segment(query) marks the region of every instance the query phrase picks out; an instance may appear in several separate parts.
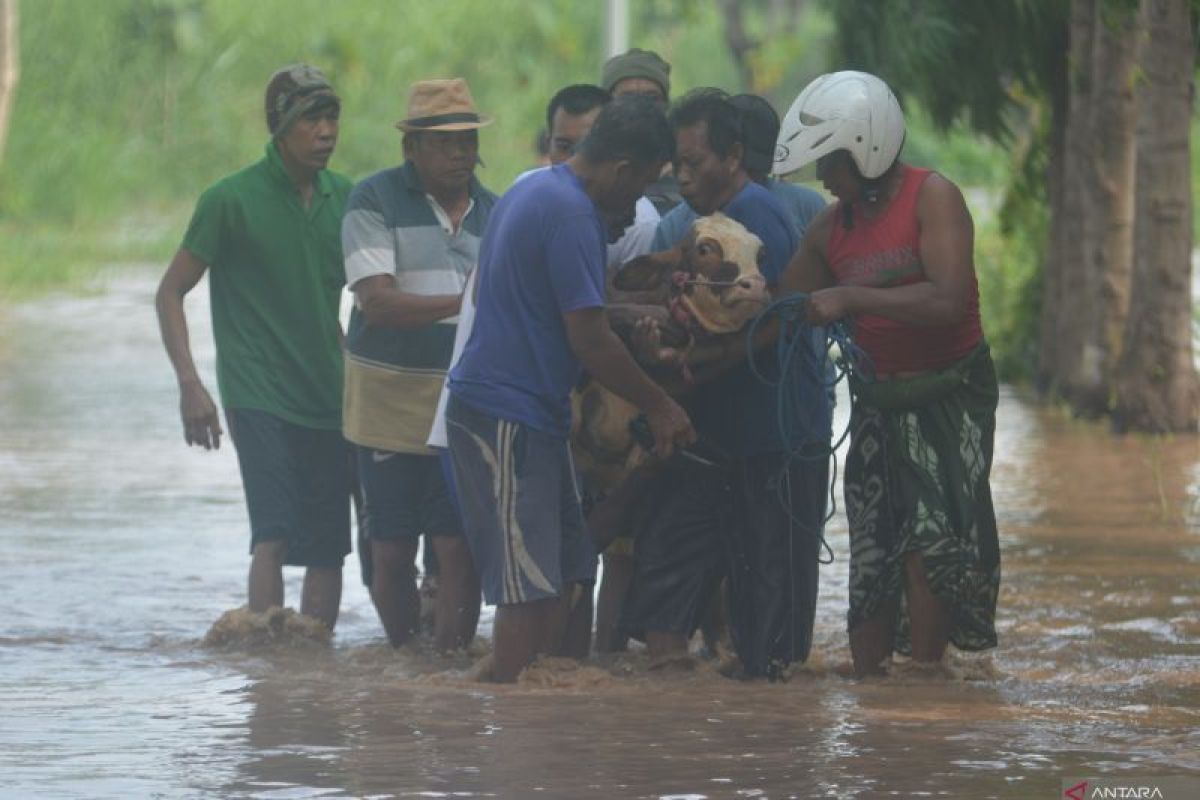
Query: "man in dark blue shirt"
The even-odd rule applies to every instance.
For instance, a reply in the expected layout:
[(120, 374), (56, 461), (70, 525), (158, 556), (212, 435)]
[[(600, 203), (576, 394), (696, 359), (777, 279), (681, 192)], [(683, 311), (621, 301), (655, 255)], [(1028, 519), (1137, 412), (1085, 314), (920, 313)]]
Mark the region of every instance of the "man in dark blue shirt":
[[(793, 370), (784, 378), (800, 382), (804, 420), (782, 419), (777, 388), (760, 381), (746, 358), (744, 339), (712, 348), (695, 370), (698, 384), (686, 404), (701, 438), (729, 454), (728, 470), (706, 470), (681, 462), (668, 466), (662, 502), (636, 542), (637, 571), (623, 615), (625, 629), (645, 638), (654, 658), (680, 657), (717, 580), (729, 576), (734, 642), (746, 674), (774, 676), (789, 663), (806, 659), (810, 647), (817, 589), (818, 551), (825, 510), (828, 458), (790, 458), (802, 447), (807, 455), (829, 449), (831, 410), (820, 364), (825, 332), (815, 328), (800, 346), (809, 350), (799, 362), (812, 368)], [(799, 243), (794, 219), (770, 190), (752, 180), (744, 167), (744, 131), (737, 108), (720, 89), (699, 89), (684, 97), (669, 115), (676, 138), (675, 170), (684, 199), (698, 217), (720, 210), (761, 238), (766, 252), (760, 270), (773, 289)], [(776, 380), (776, 367), (758, 353), (757, 371)], [(783, 431), (798, 431), (791, 441), (784, 441)]]
[(571, 415), (569, 394), (584, 372), (646, 413), (660, 455), (695, 438), (686, 413), (644, 374), (609, 326), (605, 310), (606, 243), (621, 233), (637, 199), (671, 156), (673, 141), (664, 116), (651, 100), (636, 97), (613, 101), (601, 111), (575, 156), (516, 184), (495, 207), (480, 245), (477, 318), (460, 360), (450, 373), (447, 433), (465, 527), (487, 602), (498, 605), (494, 629), (494, 679), (512, 682), (538, 653), (585, 655), (563, 649), (578, 627), (590, 633), (592, 586), (597, 557), (584, 525), (568, 444)]

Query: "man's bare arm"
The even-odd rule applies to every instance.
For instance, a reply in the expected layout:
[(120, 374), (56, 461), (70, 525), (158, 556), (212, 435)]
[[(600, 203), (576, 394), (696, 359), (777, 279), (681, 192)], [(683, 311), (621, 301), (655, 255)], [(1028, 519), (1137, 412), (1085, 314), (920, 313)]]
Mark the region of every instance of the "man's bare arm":
[(394, 276), (381, 274), (364, 278), (354, 283), (353, 290), (358, 305), (369, 325), (396, 328), (414, 328), (421, 327), (458, 314), (461, 303), (461, 294), (452, 294), (423, 296), (401, 291), (397, 288)]
[(162, 340), (175, 372), (180, 390), (180, 410), (184, 431), (185, 442), (209, 449), (219, 448), (222, 430), (216, 405), (200, 379), (191, 353), (186, 317), (183, 305), (184, 296), (199, 282), (209, 266), (185, 249), (180, 247), (167, 269), (156, 292), (156, 308)]
[(610, 327), (603, 307), (592, 307), (564, 313), (563, 318), (570, 346), (590, 376), (606, 388), (636, 406), (645, 413), (655, 436), (657, 454), (664, 457), (670, 454), (674, 447), (689, 444), (697, 437), (684, 410), (643, 372), (624, 345)]

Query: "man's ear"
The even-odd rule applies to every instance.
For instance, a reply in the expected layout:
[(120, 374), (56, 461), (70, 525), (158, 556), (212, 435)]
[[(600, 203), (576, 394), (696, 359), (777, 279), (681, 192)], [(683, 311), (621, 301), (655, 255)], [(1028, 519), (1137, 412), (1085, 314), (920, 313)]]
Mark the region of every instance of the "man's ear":
[(745, 149), (743, 143), (739, 142), (735, 142), (731, 147), (727, 157), (727, 161), (730, 167), (731, 174), (741, 168), (745, 153)]
[(669, 250), (643, 255), (629, 261), (617, 270), (613, 278), (613, 288), (622, 291), (644, 291), (657, 289), (668, 281), (671, 275), (679, 266), (682, 261), (683, 245), (682, 243)]

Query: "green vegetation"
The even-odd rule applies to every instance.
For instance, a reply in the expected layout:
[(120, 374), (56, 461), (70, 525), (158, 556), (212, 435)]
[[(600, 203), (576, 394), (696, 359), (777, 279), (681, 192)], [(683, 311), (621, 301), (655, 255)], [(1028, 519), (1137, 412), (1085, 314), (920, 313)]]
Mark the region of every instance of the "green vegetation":
[[(596, 80), (601, 60), (601, 6), (564, 0), (420, 3), (367, 0), (272, 0), (253, 4), (233, 0), (41, 0), (21, 6), (22, 74), (5, 161), (0, 169), (0, 297), (9, 299), (83, 284), (105, 263), (165, 263), (176, 245), (197, 194), (214, 179), (259, 157), (266, 138), (261, 95), (268, 74), (283, 64), (304, 60), (322, 66), (344, 96), (343, 131), (333, 167), (357, 179), (399, 160), (399, 136), (391, 125), (402, 114), (410, 81), (423, 77), (467, 76), (479, 107), (498, 121), (483, 132), (484, 182), (499, 191), (534, 160), (533, 145), (547, 98), (565, 82)], [(957, 126), (943, 134), (930, 115), (909, 99), (906, 159), (937, 168), (964, 186), (978, 224), (978, 262), (986, 323), (1001, 367), (1013, 375), (1030, 359), (1037, 325), (1038, 252), (1045, 225), (1044, 205), (1029, 174), (1017, 183), (1009, 151)], [(632, 45), (656, 48), (673, 64), (674, 95), (698, 85), (738, 86), (737, 69), (727, 47), (718, 4), (704, 0), (640, 0), (632, 4)], [(810, 77), (832, 67), (833, 17), (812, 3), (785, 36), (772, 30), (766, 3), (746, 3), (744, 21), (748, 34), (763, 41), (749, 56), (756, 90), (769, 96), (782, 112)]]

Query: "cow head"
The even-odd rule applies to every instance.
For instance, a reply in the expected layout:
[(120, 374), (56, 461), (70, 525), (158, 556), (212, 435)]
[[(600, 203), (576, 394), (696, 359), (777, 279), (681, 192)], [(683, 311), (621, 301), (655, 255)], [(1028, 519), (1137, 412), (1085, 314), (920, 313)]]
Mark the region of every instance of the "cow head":
[(713, 334), (738, 331), (770, 301), (766, 282), (759, 269), (764, 253), (762, 241), (736, 221), (718, 212), (695, 221), (689, 234), (681, 244), (670, 250), (633, 259), (621, 268), (613, 278), (613, 286), (620, 291), (648, 291), (665, 286), (674, 286), (673, 301), (683, 308), (701, 329)]

